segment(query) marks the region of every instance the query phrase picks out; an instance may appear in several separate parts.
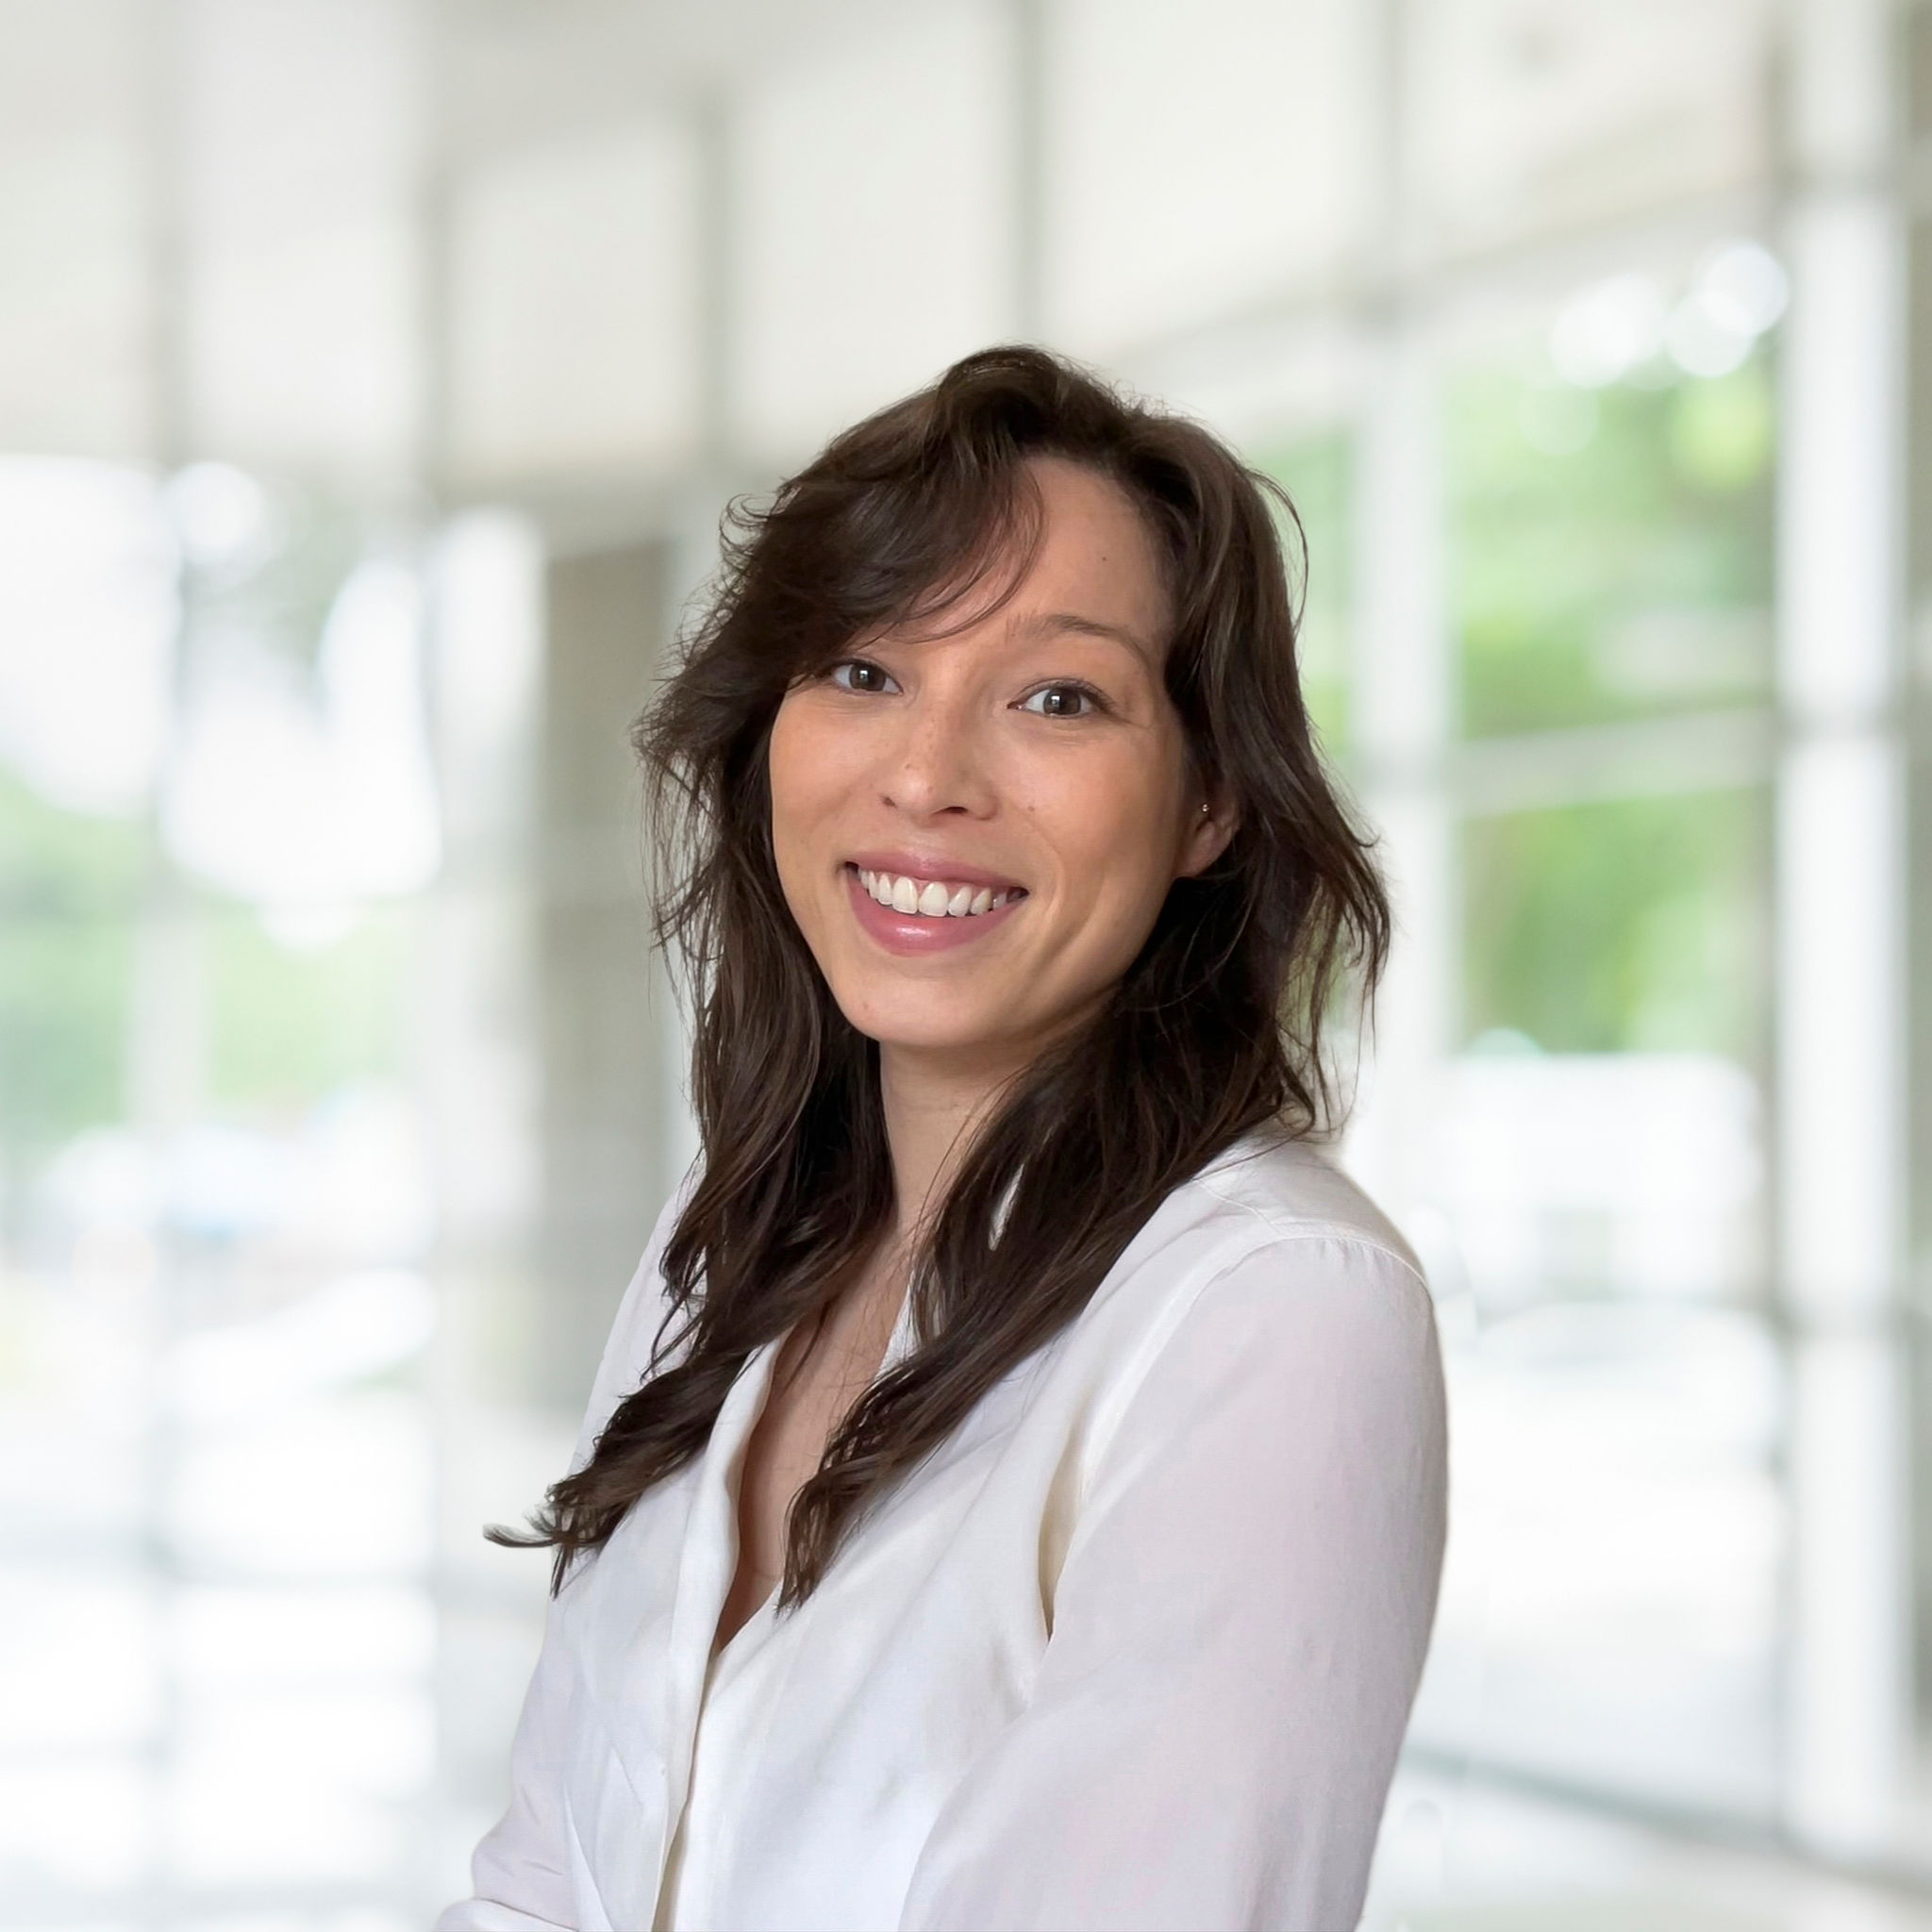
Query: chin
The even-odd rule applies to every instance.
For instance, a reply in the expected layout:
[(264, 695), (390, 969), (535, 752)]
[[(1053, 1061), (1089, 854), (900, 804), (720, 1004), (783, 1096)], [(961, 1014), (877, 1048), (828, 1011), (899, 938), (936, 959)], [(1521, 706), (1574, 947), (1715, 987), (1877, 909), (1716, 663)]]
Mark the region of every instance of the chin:
[(930, 988), (908, 990), (905, 996), (889, 1000), (840, 1001), (841, 1008), (856, 1029), (884, 1047), (929, 1054), (970, 1055), (978, 1052), (1000, 1056), (1012, 1042), (1010, 1026), (1002, 1026), (991, 1013), (962, 1011)]

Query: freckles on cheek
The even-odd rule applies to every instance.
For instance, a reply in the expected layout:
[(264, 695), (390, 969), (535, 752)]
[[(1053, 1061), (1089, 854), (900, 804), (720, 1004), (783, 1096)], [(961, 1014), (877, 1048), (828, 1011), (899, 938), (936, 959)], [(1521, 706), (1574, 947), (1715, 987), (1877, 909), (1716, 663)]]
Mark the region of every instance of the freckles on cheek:
[(810, 761), (801, 757), (797, 735), (782, 710), (774, 726), (767, 748), (766, 774), (771, 817), (771, 836), (782, 891), (795, 916), (798, 912), (797, 890), (802, 850), (815, 810), (809, 780)]
[(833, 802), (850, 789), (864, 769), (867, 747), (863, 732), (854, 729), (852, 721), (827, 716), (810, 693), (787, 702), (774, 720), (768, 754), (774, 802), (782, 790), (787, 799), (806, 804)]
[(774, 817), (774, 829), (781, 837), (786, 828), (808, 821), (824, 792), (831, 763), (824, 731), (814, 731), (809, 719), (788, 705), (774, 722), (768, 747), (767, 759), (768, 783)]

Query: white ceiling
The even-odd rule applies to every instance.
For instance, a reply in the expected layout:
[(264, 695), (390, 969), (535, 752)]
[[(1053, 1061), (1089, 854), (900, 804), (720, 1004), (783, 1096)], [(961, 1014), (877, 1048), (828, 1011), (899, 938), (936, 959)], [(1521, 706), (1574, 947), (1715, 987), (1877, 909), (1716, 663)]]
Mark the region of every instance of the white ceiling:
[[(1768, 182), (1773, 171), (1764, 108), (1773, 0), (1433, 0), (1391, 56), (1364, 0), (0, 0), (0, 447), (167, 459), (214, 453), (261, 467), (390, 482), (420, 473), (429, 455), (469, 494), (560, 479), (614, 490), (727, 453), (751, 467), (786, 462), (841, 421), (921, 379), (958, 352), (1017, 328), (1026, 236), (1039, 245), (1039, 321), (1054, 341), (1130, 367), (1198, 337), (1197, 366), (1234, 320), (1309, 308), (1341, 319), (1391, 247), (1426, 265), (1593, 230)], [(1024, 182), (1015, 85), (1026, 18), (1041, 56), (1036, 177)]]
[(879, 33), (928, 9), (932, 0), (445, 0), (425, 17), (438, 47), (438, 106), (448, 151), (458, 158), (732, 91), (758, 73)]

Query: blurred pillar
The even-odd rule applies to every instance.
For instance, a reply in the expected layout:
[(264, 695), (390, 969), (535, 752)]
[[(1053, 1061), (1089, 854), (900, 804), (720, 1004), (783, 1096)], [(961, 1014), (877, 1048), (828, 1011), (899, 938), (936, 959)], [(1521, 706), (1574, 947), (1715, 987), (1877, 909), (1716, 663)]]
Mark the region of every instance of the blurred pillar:
[[(1908, 201), (1907, 560), (1910, 641), (1902, 709), (1907, 770), (1907, 1171), (1906, 1214), (1911, 1304), (1914, 1314), (1914, 1470), (1932, 1469), (1932, 6), (1921, 0), (1905, 19)], [(1921, 1480), (1914, 1491), (1917, 1701), (1923, 1720), (1932, 1716), (1932, 1482)]]
[(1430, 1125), (1443, 1060), (1453, 1047), (1456, 998), (1455, 838), (1443, 776), (1453, 724), (1451, 654), (1444, 575), (1444, 501), (1438, 373), (1426, 343), (1394, 324), (1375, 352), (1357, 438), (1354, 499), (1350, 741), (1393, 902), (1396, 930), (1350, 1146), (1350, 1163), (1406, 1225), (1428, 1194)]
[[(152, 1640), (150, 1724), (142, 1744), (141, 1928), (168, 1926), (180, 1904), (163, 1829), (184, 1754), (184, 1696), (176, 1615), (182, 1578), (174, 1535), (184, 1446), (180, 1416), (165, 1384), (167, 1355), (182, 1327), (188, 1261), (177, 1231), (162, 1225), (145, 1305), (136, 1311), (142, 1345), (140, 1569)], [(206, 1110), (210, 1023), (206, 920), (198, 894), (164, 848), (157, 805), (146, 826), (144, 873), (136, 921), (125, 1053), (125, 1106), (127, 1120), (155, 1145), (166, 1146)], [(137, 43), (143, 73), (146, 208), (147, 386), (152, 461), (165, 476), (190, 460), (185, 48), (180, 0), (157, 0), (141, 18)], [(166, 740), (159, 774), (161, 800), (175, 776), (201, 585), (177, 554), (177, 608)]]
[[(659, 556), (657, 658), (652, 672), (667, 671), (720, 566), (719, 517), (736, 491), (768, 486), (770, 478), (745, 475), (734, 453), (741, 280), (736, 270), (741, 183), (737, 165), (732, 98), (721, 91), (702, 98), (693, 109), (698, 161), (697, 287), (701, 312), (698, 451), (670, 508)], [(675, 963), (653, 949), (647, 974), (658, 1060), (655, 1108), (661, 1193), (667, 1198), (700, 1156), (700, 1135), (688, 1091), (692, 1039), (691, 1016), (675, 975)]]
[(1896, 1324), (1903, 1149), (1903, 771), (1895, 705), (1899, 585), (1902, 236), (1892, 187), (1893, 0), (1801, 0), (1790, 9), (1787, 116), (1790, 189), (1782, 235), (1794, 291), (1781, 356), (1778, 692), (1786, 728), (1777, 797), (1777, 1248), (1782, 1298), (1792, 1326), (1791, 1492), (1795, 1537), (1786, 1748), (1788, 1820), (1805, 1841), (1839, 1854), (1872, 1850), (1888, 1835), (1903, 1766), (1908, 1711), (1904, 1398)]
[(1374, 49), (1375, 132), (1364, 282), (1371, 291), (1351, 501), (1350, 752), (1392, 900), (1395, 929), (1348, 1140), (1348, 1164), (1421, 1245), (1429, 1208), (1433, 1125), (1444, 1063), (1455, 1045), (1458, 994), (1456, 840), (1445, 774), (1455, 730), (1454, 648), (1448, 611), (1446, 504), (1439, 355), (1417, 296), (1423, 259), (1411, 191), (1412, 23), (1407, 0), (1375, 0), (1367, 27)]
[[(700, 1133), (690, 1099), (689, 1081), (692, 1037), (688, 1001), (675, 964), (653, 945), (647, 964), (647, 990), (654, 1019), (658, 1071), (655, 1102), (661, 1194), (667, 1199), (700, 1156)], [(699, 487), (687, 491), (671, 534), (660, 547), (658, 657), (649, 669), (654, 675), (668, 672), (687, 628), (702, 610), (706, 591), (720, 565), (717, 516), (730, 491), (720, 483), (714, 491)], [(641, 826), (647, 873), (655, 863), (649, 824)]]
[(649, 945), (638, 782), (628, 731), (646, 698), (659, 655), (666, 571), (664, 545), (645, 542), (553, 558), (548, 566), (537, 902), (542, 1085), (539, 1306), (531, 1367), (533, 1394), (569, 1409), (580, 1408), (615, 1310), (675, 1174), (667, 1174), (660, 1090), (666, 1083), (663, 1044), (648, 991)]
[(670, 1184), (661, 1097), (666, 1062), (650, 992), (638, 791), (627, 729), (643, 701), (661, 633), (662, 546), (647, 543), (544, 560), (536, 530), (508, 512), (478, 512), (455, 520), (438, 556), (438, 737), (448, 858), (434, 917), (426, 1026), (445, 1268), (473, 1307), (483, 1383), (497, 1400), (555, 1411), (575, 1424), (621, 1294)]
[(543, 647), (543, 553), (536, 527), (508, 509), (459, 513), (441, 529), (429, 556), (429, 711), (442, 819), (444, 864), (425, 908), (416, 1041), (437, 1200), (439, 1331), (430, 1369), (438, 1473), (438, 1533), (433, 1577), (437, 1614), (438, 1795), (419, 1845), (425, 1920), (445, 1877), (501, 1807), (506, 1705), (525, 1679), (542, 1621), (544, 1566), (539, 1557), (511, 1557), (482, 1541), (483, 1523), (518, 1523), (562, 1465), (575, 1418), (533, 1452), (523, 1366), (532, 1322), (540, 1189), (536, 943), (532, 874), (536, 854), (538, 712)]
[[(432, 716), (445, 856), (427, 920), (422, 1021), (424, 1082), (431, 1122), (446, 1317), (466, 1330), (479, 1357), (500, 1357), (528, 1296), (539, 1201), (539, 1068), (535, 1058), (536, 952), (531, 875), (536, 853), (537, 726), (543, 647), (542, 553), (535, 528), (508, 511), (477, 511), (457, 517), (442, 533), (432, 559)], [(505, 1362), (486, 1358), (484, 1381), (501, 1384), (491, 1394), (522, 1396)]]
[(695, 283), (699, 318), (697, 339), (698, 458), (694, 470), (724, 470), (732, 435), (733, 365), (737, 349), (734, 255), (737, 195), (731, 101), (725, 93), (715, 92), (701, 97), (691, 111), (696, 164)]
[(1024, 341), (1042, 341), (1047, 291), (1046, 171), (1045, 152), (1048, 112), (1048, 0), (1008, 0), (1009, 13), (1011, 154), (1009, 226), (1011, 238), (1014, 335)]

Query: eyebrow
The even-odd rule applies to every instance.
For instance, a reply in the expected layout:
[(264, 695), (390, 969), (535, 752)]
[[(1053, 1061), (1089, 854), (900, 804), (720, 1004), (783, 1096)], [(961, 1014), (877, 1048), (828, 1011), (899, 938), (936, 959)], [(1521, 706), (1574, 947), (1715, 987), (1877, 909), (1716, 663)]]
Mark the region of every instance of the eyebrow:
[(1156, 655), (1151, 644), (1135, 631), (1074, 612), (1059, 611), (1043, 613), (1014, 621), (1010, 633), (1016, 638), (1039, 638), (1067, 632), (1108, 640), (1124, 645), (1149, 659)]

